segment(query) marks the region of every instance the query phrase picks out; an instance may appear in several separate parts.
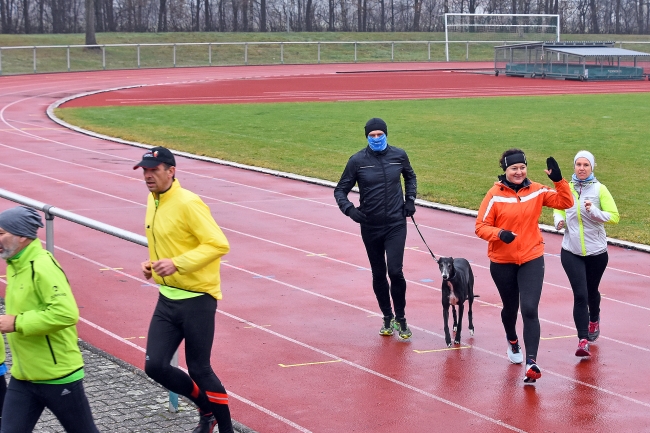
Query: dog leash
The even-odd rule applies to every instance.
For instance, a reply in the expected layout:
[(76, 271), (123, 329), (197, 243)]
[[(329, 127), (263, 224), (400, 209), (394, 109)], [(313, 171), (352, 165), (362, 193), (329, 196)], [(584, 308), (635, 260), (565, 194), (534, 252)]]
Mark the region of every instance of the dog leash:
[(418, 225), (415, 221), (415, 220), (413, 216), (411, 216), (412, 221), (416, 228), (416, 229), (418, 232), (425, 245), (429, 251), (435, 262), (438, 263), (438, 260), (434, 254), (429, 247), (427, 243), (419, 229)]

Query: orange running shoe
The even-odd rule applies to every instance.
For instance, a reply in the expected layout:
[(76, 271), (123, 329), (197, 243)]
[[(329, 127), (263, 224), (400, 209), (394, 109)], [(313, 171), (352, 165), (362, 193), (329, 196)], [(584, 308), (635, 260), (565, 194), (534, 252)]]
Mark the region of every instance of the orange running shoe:
[(541, 378), (542, 374), (540, 369), (536, 363), (537, 362), (533, 359), (530, 358), (526, 360), (526, 372), (524, 380), (525, 383), (535, 383), (537, 379)]

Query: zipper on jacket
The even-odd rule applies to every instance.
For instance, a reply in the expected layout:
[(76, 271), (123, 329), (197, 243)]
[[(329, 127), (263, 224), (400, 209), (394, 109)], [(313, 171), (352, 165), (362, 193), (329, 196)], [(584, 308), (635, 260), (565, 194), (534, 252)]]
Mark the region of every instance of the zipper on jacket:
[[(152, 219), (151, 228), (152, 237), (154, 242), (153, 249), (157, 260), (160, 260), (158, 253), (157, 254), (154, 226), (158, 208), (160, 204), (160, 194), (159, 197), (158, 202), (155, 206), (154, 214)], [(165, 281), (164, 277), (160, 277), (163, 281), (164, 285), (167, 285)]]
[(388, 215), (388, 184), (385, 167), (384, 162), (383, 160), (378, 157), (380, 156), (375, 155), (378, 160), (379, 160), (382, 170), (384, 181), (384, 219), (383, 223), (386, 224)]
[(48, 335), (45, 336), (51, 355), (54, 363), (55, 364), (57, 364), (57, 362), (55, 354)]

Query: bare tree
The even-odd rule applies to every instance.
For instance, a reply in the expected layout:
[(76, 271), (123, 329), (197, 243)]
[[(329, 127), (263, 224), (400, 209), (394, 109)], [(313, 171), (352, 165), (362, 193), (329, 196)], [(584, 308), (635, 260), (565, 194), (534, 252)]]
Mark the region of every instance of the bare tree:
[(205, 6), (204, 4), (205, 12), (205, 31), (209, 31), (207, 32), (213, 31), (213, 21), (212, 6), (210, 2), (210, 0), (205, 0)]
[(85, 45), (97, 45), (96, 39), (95, 28), (95, 0), (85, 0), (85, 25), (86, 29), (85, 34)]
[(23, 0), (23, 11), (24, 31), (27, 34), (31, 33), (30, 32), (29, 11), (30, 6), (29, 4), (29, 0)]
[(597, 11), (596, 0), (590, 0), (591, 20), (591, 33), (600, 33), (599, 29), (598, 16)]
[(201, 0), (196, 0), (196, 3), (194, 8), (194, 3), (191, 4), (192, 14), (192, 30), (197, 32), (200, 31), (200, 18)]
[(348, 13), (346, 0), (340, 0), (341, 18), (342, 30), (345, 31), (349, 31), (350, 27), (348, 20)]
[(267, 27), (266, 0), (260, 0), (260, 32), (265, 32), (267, 31)]
[(334, 24), (335, 16), (335, 0), (328, 0), (328, 31), (334, 31), (335, 27), (335, 22)]
[(236, 0), (231, 0), (233, 17), (233, 31), (236, 32), (238, 31), (238, 1)]
[(159, 5), (158, 23), (157, 30), (159, 32), (166, 32), (167, 30), (167, 0), (160, 0)]
[(417, 31), (416, 32), (420, 30), (420, 20), (421, 12), (422, 0), (414, 0), (414, 10), (413, 27), (413, 31)]
[(313, 31), (312, 25), (313, 19), (313, 4), (312, 0), (307, 0), (305, 10), (305, 19), (306, 31), (309, 32)]
[[(45, 0), (39, 0), (38, 11), (39, 9), (38, 29), (38, 33), (44, 33), (45, 29), (44, 22), (44, 14)], [(0, 0), (0, 4), (1, 2), (3, 0)]]

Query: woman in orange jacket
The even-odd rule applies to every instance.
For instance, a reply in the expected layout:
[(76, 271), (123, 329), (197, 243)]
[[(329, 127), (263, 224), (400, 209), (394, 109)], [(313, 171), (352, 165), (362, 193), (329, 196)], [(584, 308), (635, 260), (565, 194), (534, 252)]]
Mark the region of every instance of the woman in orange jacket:
[(519, 149), (510, 149), (503, 153), (499, 163), (504, 173), (488, 192), (482, 202), (477, 217), (475, 231), (478, 236), (488, 242), (488, 256), (490, 260), (490, 272), (499, 292), (503, 306), (501, 315), (508, 342), (507, 349), (508, 359), (515, 364), (522, 364), (523, 358), (516, 331), (517, 314), (520, 306), (523, 320), (524, 342), (526, 353), (526, 370), (524, 382), (532, 383), (541, 377), (541, 371), (536, 361), (540, 337), (538, 310), (544, 275), (544, 243), (538, 224), (543, 206), (559, 209), (565, 209), (573, 205), (573, 198), (567, 181), (562, 178), (560, 168), (553, 157), (548, 157), (546, 173), (555, 185), (555, 190), (527, 178), (527, 162), (525, 154)]

